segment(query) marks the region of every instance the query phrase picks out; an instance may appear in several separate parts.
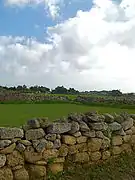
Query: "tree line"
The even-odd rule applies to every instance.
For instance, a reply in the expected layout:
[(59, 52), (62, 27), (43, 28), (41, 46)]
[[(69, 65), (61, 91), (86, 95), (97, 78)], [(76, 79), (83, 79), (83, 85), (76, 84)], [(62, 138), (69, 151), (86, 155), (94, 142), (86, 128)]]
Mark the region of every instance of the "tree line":
[(123, 94), (120, 90), (116, 90), (106, 91), (107, 90), (99, 91), (80, 91), (73, 88), (69, 88), (67, 89), (66, 87), (62, 86), (57, 86), (56, 88), (52, 89), (49, 88), (44, 86), (39, 86), (37, 85), (28, 87), (25, 85), (20, 85), (16, 86), (9, 87), (5, 86), (0, 86), (0, 91), (11, 91), (27, 93), (38, 93), (55, 94), (70, 94), (74, 95), (87, 94), (104, 95), (117, 96), (122, 96)]

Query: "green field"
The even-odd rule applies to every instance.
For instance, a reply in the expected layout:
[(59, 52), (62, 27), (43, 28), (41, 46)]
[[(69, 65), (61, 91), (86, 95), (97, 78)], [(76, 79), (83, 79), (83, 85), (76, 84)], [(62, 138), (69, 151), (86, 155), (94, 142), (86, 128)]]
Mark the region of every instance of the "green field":
[(106, 107), (98, 107), (81, 105), (69, 104), (0, 104), (0, 126), (19, 126), (23, 124), (29, 119), (36, 117), (49, 117), (50, 120), (53, 120), (66, 115), (71, 112), (84, 112), (92, 110), (95, 110), (99, 112), (100, 113), (108, 112), (109, 113), (117, 112), (118, 113), (124, 111), (128, 112), (129, 113), (135, 113), (135, 109), (125, 109)]

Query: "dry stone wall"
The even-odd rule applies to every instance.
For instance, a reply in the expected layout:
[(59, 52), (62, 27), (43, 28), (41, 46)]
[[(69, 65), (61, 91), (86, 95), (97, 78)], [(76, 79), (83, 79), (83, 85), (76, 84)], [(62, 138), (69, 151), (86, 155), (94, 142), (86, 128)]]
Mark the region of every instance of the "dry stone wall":
[(95, 163), (109, 159), (112, 156), (116, 156), (122, 153), (132, 153), (135, 149), (135, 114), (129, 114), (125, 113), (117, 114), (112, 115), (107, 113), (102, 115), (95, 112), (88, 112), (84, 114), (70, 114), (67, 118), (61, 119), (52, 123), (46, 118), (38, 118), (30, 120), (24, 125), (19, 128), (0, 127), (0, 180), (45, 180), (50, 172), (54, 174), (63, 171), (67, 162), (78, 163), (82, 164), (85, 163)]

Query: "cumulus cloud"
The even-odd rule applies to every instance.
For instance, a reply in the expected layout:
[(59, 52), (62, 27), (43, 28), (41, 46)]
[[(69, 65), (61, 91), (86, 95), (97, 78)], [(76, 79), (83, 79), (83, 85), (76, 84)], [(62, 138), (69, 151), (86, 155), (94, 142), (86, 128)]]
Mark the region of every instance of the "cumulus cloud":
[(124, 0), (119, 4), (114, 3), (108, 0), (97, 0), (93, 0), (93, 7), (88, 11), (77, 11), (76, 17), (68, 19), (64, 22), (53, 27), (48, 27), (48, 43), (43, 43), (39, 42), (35, 39), (28, 39), (24, 37), (0, 37), (0, 77), (3, 77), (1, 82), (4, 84), (6, 83), (10, 85), (20, 83), (29, 85), (32, 84), (41, 84), (46, 85), (52, 88), (58, 85), (64, 85), (67, 87), (72, 86), (79, 89), (91, 90), (95, 89), (99, 90), (104, 89), (120, 89), (125, 92), (128, 91), (135, 91), (134, 78), (135, 80), (135, 73), (134, 69), (135, 65), (135, 35), (134, 37), (135, 29), (135, 2)]

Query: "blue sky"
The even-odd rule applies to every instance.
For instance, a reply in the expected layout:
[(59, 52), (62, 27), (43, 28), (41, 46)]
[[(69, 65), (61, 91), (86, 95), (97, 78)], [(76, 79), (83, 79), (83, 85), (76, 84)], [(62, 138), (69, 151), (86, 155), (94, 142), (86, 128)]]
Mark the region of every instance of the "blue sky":
[(67, 19), (75, 16), (78, 10), (82, 10), (85, 11), (90, 9), (92, 2), (91, 0), (81, 0), (77, 2), (76, 0), (74, 1), (70, 4), (66, 2), (62, 7), (62, 8), (60, 12), (60, 17), (54, 20), (51, 17), (47, 16), (47, 14), (45, 10), (45, 5), (46, 4), (42, 3), (38, 5), (33, 5), (33, 7), (29, 6), (22, 7), (5, 5), (4, 0), (0, 2), (0, 35), (3, 36), (9, 36), (7, 35), (17, 36), (36, 37), (39, 41), (44, 41), (45, 35), (45, 29), (49, 26), (53, 26), (60, 22), (61, 22)]

